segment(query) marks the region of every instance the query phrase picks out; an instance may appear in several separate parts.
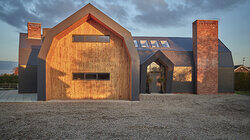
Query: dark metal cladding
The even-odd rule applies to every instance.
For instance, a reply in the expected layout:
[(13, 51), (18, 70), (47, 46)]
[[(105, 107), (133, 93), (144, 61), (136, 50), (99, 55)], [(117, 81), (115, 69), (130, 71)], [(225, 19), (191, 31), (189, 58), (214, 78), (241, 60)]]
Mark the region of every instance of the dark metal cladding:
[(37, 91), (37, 65), (38, 65), (37, 61), (37, 57), (39, 53), (41, 45), (41, 39), (29, 39), (27, 33), (20, 33), (19, 48), (19, 72), (19, 85), (18, 92), (21, 93), (36, 93)]

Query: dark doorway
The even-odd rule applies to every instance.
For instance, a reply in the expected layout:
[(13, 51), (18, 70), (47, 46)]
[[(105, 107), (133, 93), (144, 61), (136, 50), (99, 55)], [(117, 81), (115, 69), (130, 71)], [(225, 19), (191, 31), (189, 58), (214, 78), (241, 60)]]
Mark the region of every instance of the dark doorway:
[(149, 65), (147, 67), (147, 77), (146, 82), (147, 80), (146, 87), (146, 92), (149, 93), (165, 93), (166, 91), (166, 83), (167, 79), (166, 72), (167, 68), (159, 62), (155, 61), (156, 62), (153, 62)]

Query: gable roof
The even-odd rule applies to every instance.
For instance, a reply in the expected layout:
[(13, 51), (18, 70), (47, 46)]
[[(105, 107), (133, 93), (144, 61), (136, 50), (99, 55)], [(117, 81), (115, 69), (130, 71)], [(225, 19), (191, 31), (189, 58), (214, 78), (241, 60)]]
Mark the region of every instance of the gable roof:
[[(170, 51), (193, 51), (193, 39), (190, 37), (154, 37), (138, 36), (133, 36), (133, 39), (136, 40), (167, 40), (169, 44), (170, 48), (160, 48), (162, 49)], [(221, 52), (230, 52), (230, 50), (220, 41), (222, 40), (218, 40), (218, 51)], [(151, 48), (143, 48), (139, 47), (136, 49), (141, 49), (146, 50)]]
[[(78, 22), (80, 22), (78, 26), (82, 25), (80, 23), (86, 22), (90, 18), (96, 21), (105, 27), (113, 32), (117, 35), (122, 39), (123, 39), (125, 45), (129, 53), (130, 58), (132, 59), (132, 63), (139, 63), (139, 57), (135, 47), (134, 46), (133, 40), (130, 32), (117, 23), (99, 10), (91, 4), (88, 4), (82, 8), (57, 25), (52, 28), (48, 31), (42, 44), (41, 50), (40, 51), (38, 57), (44, 60), (46, 60), (47, 55), (49, 51), (51, 45), (56, 36), (58, 35), (67, 29), (76, 28), (71, 26)], [(67, 33), (68, 32), (64, 33), (67, 34)]]
[(243, 65), (235, 65), (234, 67), (234, 71), (236, 71), (241, 68), (242, 68), (250, 72), (250, 69), (247, 67)]
[(157, 60), (161, 61), (163, 64), (168, 66), (172, 68), (173, 68), (174, 65), (170, 59), (169, 61), (169, 58), (160, 50), (157, 51), (152, 54), (146, 59), (142, 62), (141, 61), (141, 65), (143, 65), (147, 66), (153, 62)]

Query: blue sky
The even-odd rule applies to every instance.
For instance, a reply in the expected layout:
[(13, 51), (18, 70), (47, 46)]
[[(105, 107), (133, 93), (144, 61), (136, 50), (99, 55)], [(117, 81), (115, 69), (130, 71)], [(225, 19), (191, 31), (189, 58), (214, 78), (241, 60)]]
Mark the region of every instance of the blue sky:
[(127, 29), (135, 36), (155, 36), (178, 37), (192, 37), (192, 22), (198, 19), (215, 19), (219, 20), (219, 37), (226, 46), (232, 51), (234, 62), (236, 64), (242, 64), (243, 57), (246, 57), (245, 65), (250, 66), (250, 4), (250, 0), (84, 0), (48, 0), (44, 1), (36, 0), (0, 0), (0, 60), (18, 61), (19, 32), (26, 32), (27, 28), (26, 27), (27, 22), (37, 22), (42, 23), (42, 27), (53, 27), (61, 21), (75, 12), (86, 4), (90, 2)]

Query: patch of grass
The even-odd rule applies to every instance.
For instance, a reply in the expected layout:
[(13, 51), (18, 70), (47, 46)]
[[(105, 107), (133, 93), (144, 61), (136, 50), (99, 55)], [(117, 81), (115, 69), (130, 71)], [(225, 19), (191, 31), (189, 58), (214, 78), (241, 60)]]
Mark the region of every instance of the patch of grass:
[(250, 91), (235, 91), (236, 94), (246, 95), (250, 95)]

